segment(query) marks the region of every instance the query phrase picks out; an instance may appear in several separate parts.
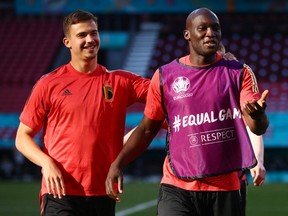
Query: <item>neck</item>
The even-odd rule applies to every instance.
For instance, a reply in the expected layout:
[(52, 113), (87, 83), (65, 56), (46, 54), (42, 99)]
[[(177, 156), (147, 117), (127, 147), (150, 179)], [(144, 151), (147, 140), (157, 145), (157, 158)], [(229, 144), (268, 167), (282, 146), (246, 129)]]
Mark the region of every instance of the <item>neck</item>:
[(195, 58), (195, 54), (190, 54), (189, 57), (189, 59), (192, 65), (202, 66), (211, 64), (216, 61), (217, 56), (216, 54), (208, 56), (203, 56), (199, 55), (196, 57)]
[(93, 60), (85, 61), (76, 61), (71, 60), (71, 65), (78, 71), (84, 73), (89, 73), (95, 71), (97, 67), (97, 59)]

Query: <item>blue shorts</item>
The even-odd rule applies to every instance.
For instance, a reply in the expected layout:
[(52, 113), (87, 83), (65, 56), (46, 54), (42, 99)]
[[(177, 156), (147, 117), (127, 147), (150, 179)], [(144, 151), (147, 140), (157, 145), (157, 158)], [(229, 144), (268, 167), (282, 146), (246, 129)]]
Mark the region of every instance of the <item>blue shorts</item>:
[(107, 196), (65, 196), (60, 199), (58, 198), (53, 198), (53, 195), (44, 194), (41, 206), (41, 216), (84, 216), (82, 215), (89, 216), (115, 216), (115, 201)]
[(172, 186), (173, 185), (162, 184), (160, 188), (159, 195), (157, 211), (159, 216), (233, 216), (241, 216), (242, 214), (241, 198), (239, 190), (233, 191), (200, 191), (200, 192), (184, 190), (180, 188)]

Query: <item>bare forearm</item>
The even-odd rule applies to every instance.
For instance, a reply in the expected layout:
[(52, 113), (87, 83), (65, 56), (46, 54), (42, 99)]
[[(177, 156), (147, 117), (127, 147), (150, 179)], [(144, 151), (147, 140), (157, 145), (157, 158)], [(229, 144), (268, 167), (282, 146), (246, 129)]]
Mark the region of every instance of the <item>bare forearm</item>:
[(251, 141), (254, 153), (256, 158), (258, 162), (263, 164), (264, 162), (264, 146), (262, 134), (261, 136), (255, 135), (257, 134), (252, 133), (248, 126), (247, 125), (247, 130)]
[(132, 161), (133, 160), (140, 156), (148, 147), (160, 129), (163, 123), (163, 121), (154, 121), (144, 117), (138, 126), (136, 127), (131, 135), (125, 144), (122, 150), (115, 161), (114, 165), (115, 164), (122, 168)]
[(27, 127), (21, 125), (18, 129), (15, 142), (17, 150), (22, 153), (25, 157), (35, 164), (41, 167), (42, 167), (45, 162), (45, 161), (50, 160), (52, 159), (42, 151), (38, 144), (34, 141), (33, 136), (32, 134), (26, 132)]
[(122, 150), (115, 161), (121, 168), (125, 167), (125, 166), (145, 152), (151, 142), (155, 136), (156, 134), (149, 133), (139, 126), (138, 126), (133, 132), (124, 146)]

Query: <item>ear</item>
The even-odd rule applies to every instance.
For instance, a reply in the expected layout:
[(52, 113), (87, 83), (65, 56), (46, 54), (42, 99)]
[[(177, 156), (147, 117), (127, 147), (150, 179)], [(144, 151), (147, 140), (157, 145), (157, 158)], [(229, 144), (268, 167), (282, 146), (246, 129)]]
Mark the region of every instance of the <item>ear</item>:
[(188, 30), (184, 30), (183, 33), (183, 35), (186, 40), (190, 40), (190, 32)]
[(66, 37), (63, 38), (63, 43), (67, 48), (71, 49), (71, 47), (70, 40)]

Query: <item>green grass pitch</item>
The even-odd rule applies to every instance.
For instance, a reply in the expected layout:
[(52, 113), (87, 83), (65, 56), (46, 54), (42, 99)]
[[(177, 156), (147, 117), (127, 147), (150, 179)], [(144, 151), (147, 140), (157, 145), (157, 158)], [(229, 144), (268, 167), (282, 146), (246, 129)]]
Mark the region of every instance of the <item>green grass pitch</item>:
[[(40, 182), (33, 182), (29, 183), (23, 182), (8, 182), (0, 181), (0, 216), (35, 216), (39, 215), (39, 208), (38, 197)], [(288, 216), (288, 184), (281, 183), (277, 184), (276, 183), (270, 184), (266, 183), (263, 187), (255, 187), (250, 184), (248, 187), (247, 204), (247, 216), (259, 216), (257, 215), (266, 216)], [(122, 212), (141, 203), (146, 203), (157, 198), (159, 185), (156, 183), (147, 183), (138, 181), (125, 184), (124, 193), (121, 197), (121, 202), (116, 205), (117, 212)], [(154, 206), (126, 215), (133, 216), (151, 216), (156, 215), (156, 206)]]

